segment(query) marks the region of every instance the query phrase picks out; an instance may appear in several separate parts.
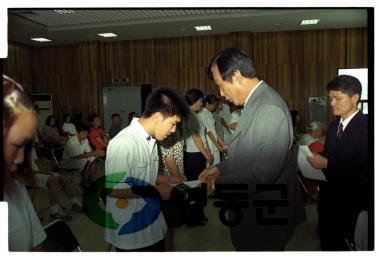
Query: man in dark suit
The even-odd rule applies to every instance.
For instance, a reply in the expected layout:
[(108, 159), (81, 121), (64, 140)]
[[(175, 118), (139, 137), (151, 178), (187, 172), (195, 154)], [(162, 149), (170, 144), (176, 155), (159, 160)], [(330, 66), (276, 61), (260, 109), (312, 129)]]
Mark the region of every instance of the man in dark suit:
[(365, 206), (368, 201), (367, 188), (368, 148), (368, 124), (367, 120), (358, 108), (361, 92), (361, 85), (358, 79), (354, 77), (346, 75), (341, 75), (332, 80), (327, 86), (330, 102), (333, 114), (338, 117), (330, 126), (328, 130), (323, 151), (321, 155), (315, 154), (311, 157), (308, 157), (308, 161), (316, 168), (322, 169), (326, 176), (327, 181), (321, 182), (320, 187), (318, 207), (319, 228), (321, 245), (321, 249), (330, 251), (337, 250), (348, 250), (346, 240), (352, 240), (354, 236), (355, 225), (359, 213)]
[[(208, 168), (200, 174), (199, 178), (209, 182), (212, 188), (213, 181), (217, 190), (227, 184), (246, 185), (249, 203), (248, 207), (241, 209), (242, 220), (231, 227), (231, 233), (232, 243), (237, 251), (279, 251), (284, 249), (293, 232), (295, 226), (306, 219), (299, 181), (296, 176), (296, 169), (294, 160), (293, 137), (293, 128), (290, 114), (286, 105), (280, 95), (267, 84), (256, 76), (256, 71), (252, 61), (247, 55), (237, 48), (230, 48), (222, 51), (214, 58), (209, 67), (209, 74), (219, 88), (221, 96), (238, 106), (244, 106), (238, 125), (230, 142), (227, 159), (215, 166)], [(235, 218), (239, 211), (235, 209)]]

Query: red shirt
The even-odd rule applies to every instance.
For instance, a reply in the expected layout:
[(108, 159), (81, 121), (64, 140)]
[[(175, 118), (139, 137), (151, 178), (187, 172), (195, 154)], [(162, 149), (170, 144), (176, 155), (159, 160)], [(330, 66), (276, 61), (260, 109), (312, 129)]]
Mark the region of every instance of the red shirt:
[(100, 137), (102, 140), (105, 134), (103, 130), (104, 129), (98, 128), (91, 128), (89, 134), (91, 144), (95, 147), (95, 150), (98, 150), (106, 148), (107, 147), (101, 144), (101, 143), (96, 140), (96, 138)]

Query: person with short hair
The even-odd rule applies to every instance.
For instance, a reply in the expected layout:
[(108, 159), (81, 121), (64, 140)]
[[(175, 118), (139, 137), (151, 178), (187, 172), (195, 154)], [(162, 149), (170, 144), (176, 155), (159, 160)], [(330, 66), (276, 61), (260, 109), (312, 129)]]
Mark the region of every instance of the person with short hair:
[(369, 177), (368, 172), (368, 121), (358, 107), (362, 89), (360, 81), (355, 77), (348, 75), (340, 75), (329, 82), (326, 88), (329, 95), (330, 106), (334, 115), (338, 117), (331, 123), (326, 135), (325, 143), (323, 152), (319, 154), (314, 153), (313, 156), (307, 158), (311, 165), (318, 169), (322, 169), (326, 177), (327, 181), (321, 181), (320, 185), (318, 207), (318, 216), (321, 247), (322, 251), (336, 251), (349, 250), (345, 240), (354, 240), (354, 234), (356, 222), (359, 214), (362, 209), (368, 208), (369, 200), (368, 181)]
[(109, 142), (109, 138), (105, 135), (104, 131), (101, 127), (101, 121), (98, 115), (94, 113), (90, 115), (87, 117), (91, 127), (89, 133), (90, 142), (96, 150), (102, 150), (106, 151)]
[[(156, 140), (161, 141), (176, 131), (178, 123), (187, 116), (189, 111), (186, 103), (180, 93), (168, 88), (160, 88), (155, 90), (147, 97), (145, 109), (141, 118), (133, 120), (131, 124), (118, 133), (108, 144), (105, 168), (107, 184), (114, 185), (106, 201), (106, 209), (109, 214), (106, 218), (105, 240), (114, 246), (117, 251), (165, 251), (165, 235), (167, 227), (161, 210), (144, 213), (139, 212), (141, 220), (137, 219), (134, 214), (144, 206), (152, 208), (160, 208), (148, 204), (137, 195), (136, 189), (133, 185), (157, 190), (163, 200), (169, 199), (171, 189), (177, 184), (183, 181), (177, 177), (158, 174), (158, 154)], [(149, 219), (154, 213), (158, 214), (153, 219)]]
[(111, 139), (115, 137), (121, 130), (121, 121), (120, 114), (116, 113), (113, 113), (111, 117), (111, 126), (109, 130), (109, 138)]
[[(220, 95), (237, 106), (244, 106), (237, 128), (229, 144), (228, 158), (219, 164), (208, 168), (200, 174), (199, 179), (207, 181), (209, 188), (222, 189), (225, 184), (234, 184), (238, 188), (227, 192), (236, 192), (240, 194), (247, 194), (249, 204), (247, 208), (241, 208), (242, 218), (231, 228), (231, 238), (236, 251), (282, 251), (293, 234), (295, 227), (306, 219), (300, 184), (296, 175), (295, 150), (293, 146), (293, 128), (289, 111), (284, 101), (278, 93), (266, 83), (257, 77), (255, 67), (250, 57), (238, 48), (228, 48), (218, 53), (210, 63), (208, 71), (210, 77), (215, 83), (220, 91)], [(275, 202), (284, 199), (289, 203), (285, 206), (276, 206), (272, 214), (267, 214), (269, 206), (254, 206), (257, 201)], [(277, 225), (269, 220), (283, 220), (281, 225)], [(271, 191), (269, 188), (278, 188)], [(281, 196), (281, 192), (287, 196)]]
[(38, 124), (38, 116), (36, 111), (33, 107), (33, 103), (32, 96), (26, 88), (5, 75), (3, 75), (3, 171), (3, 193), (4, 199), (8, 204), (8, 251), (42, 251), (42, 243), (46, 238), (46, 234), (35, 211), (24, 184), (34, 184), (34, 174), (30, 168), (31, 163), (30, 156), (30, 152), (32, 148), (32, 142), (35, 136)]
[(298, 143), (300, 145), (305, 145), (309, 146), (312, 143), (318, 141), (320, 141), (323, 146), (325, 127), (323, 123), (318, 121), (313, 121), (308, 125), (307, 129), (307, 133), (300, 136)]

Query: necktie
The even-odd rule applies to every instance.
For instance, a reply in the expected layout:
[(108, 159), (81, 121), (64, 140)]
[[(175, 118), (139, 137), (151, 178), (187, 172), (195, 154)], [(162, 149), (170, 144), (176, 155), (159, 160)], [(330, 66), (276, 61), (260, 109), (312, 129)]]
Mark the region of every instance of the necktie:
[(340, 138), (341, 140), (341, 138), (343, 134), (343, 126), (341, 122), (338, 127), (337, 136), (338, 141)]

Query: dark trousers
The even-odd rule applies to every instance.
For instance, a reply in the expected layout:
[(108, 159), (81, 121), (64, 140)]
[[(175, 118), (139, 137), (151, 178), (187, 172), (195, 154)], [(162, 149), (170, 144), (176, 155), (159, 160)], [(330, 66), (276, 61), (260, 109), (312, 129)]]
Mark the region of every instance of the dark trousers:
[(184, 155), (184, 160), (185, 174), (188, 181), (197, 180), (199, 175), (206, 167), (206, 160), (202, 153), (198, 152), (193, 153), (185, 152)]
[(116, 251), (119, 252), (164, 252), (165, 250), (165, 239), (162, 239), (162, 240), (150, 246), (144, 247), (145, 248), (133, 249), (128, 250), (117, 248), (115, 246)]
[(324, 210), (318, 213), (318, 221), (320, 238), (321, 248), (322, 251), (347, 251), (348, 249), (347, 245), (345, 241), (345, 235), (344, 231), (345, 229), (343, 225), (343, 217), (338, 217), (333, 211), (329, 212)]

